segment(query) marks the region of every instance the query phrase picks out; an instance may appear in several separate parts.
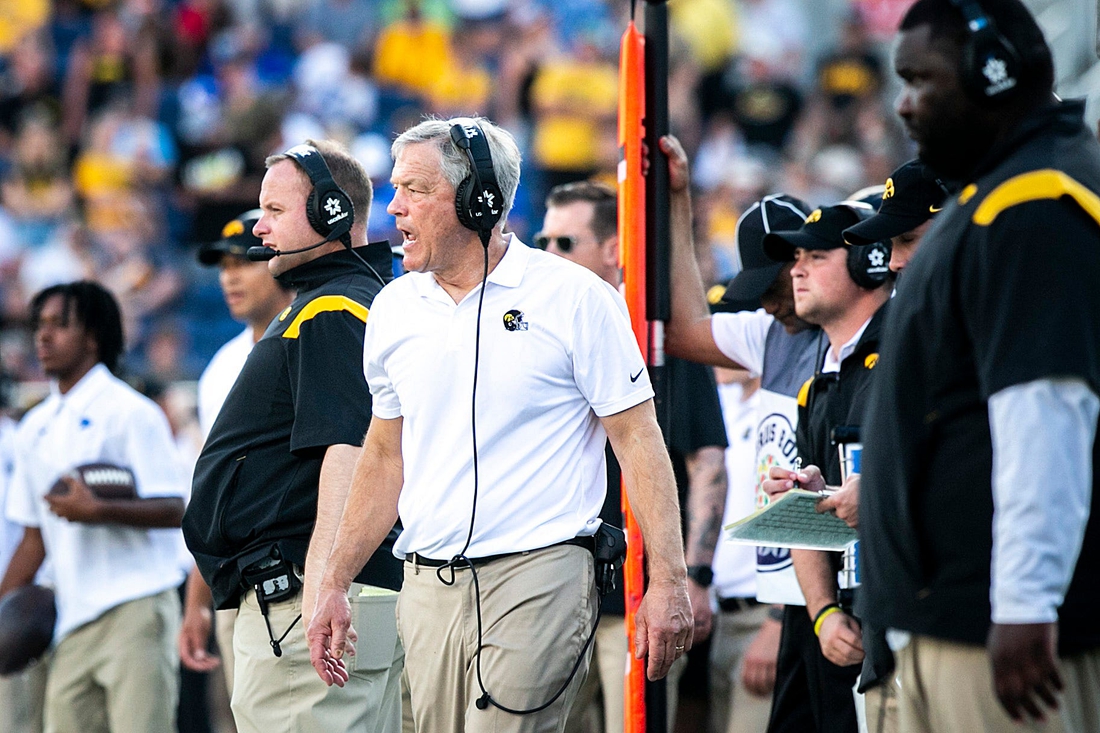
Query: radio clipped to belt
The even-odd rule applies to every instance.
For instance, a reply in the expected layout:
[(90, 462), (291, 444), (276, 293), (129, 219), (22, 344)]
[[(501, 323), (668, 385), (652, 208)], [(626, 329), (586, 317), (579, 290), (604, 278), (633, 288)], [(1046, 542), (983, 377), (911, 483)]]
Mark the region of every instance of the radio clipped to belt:
[(602, 597), (615, 590), (615, 574), (625, 561), (627, 546), (626, 537), (623, 529), (602, 522), (595, 535), (594, 556), (595, 583), (598, 594)]
[(280, 602), (293, 597), (303, 585), (292, 564), (284, 559), (275, 545), (252, 552), (240, 558), (238, 564), (242, 585), (255, 591), (258, 606), (264, 619), (273, 653), (277, 658), (282, 656), (281, 643), (301, 617), (300, 613), (277, 640), (275, 637), (269, 619), (269, 604)]

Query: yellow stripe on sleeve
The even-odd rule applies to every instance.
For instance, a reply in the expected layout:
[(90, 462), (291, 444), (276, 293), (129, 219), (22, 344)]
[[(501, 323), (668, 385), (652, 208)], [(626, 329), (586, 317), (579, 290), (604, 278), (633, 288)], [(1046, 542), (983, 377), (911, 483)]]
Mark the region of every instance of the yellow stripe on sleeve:
[(325, 295), (314, 299), (304, 306), (284, 332), (283, 338), (293, 339), (298, 338), (302, 324), (310, 320), (318, 314), (323, 312), (338, 311), (347, 311), (366, 324), (369, 311), (366, 307), (345, 296)]
[(806, 407), (808, 403), (808, 399), (810, 388), (815, 377), (811, 377), (803, 384), (798, 393), (797, 398), (797, 403), (799, 407)]
[(1100, 197), (1065, 173), (1054, 169), (1044, 169), (1021, 174), (1009, 179), (999, 185), (982, 201), (973, 214), (972, 221), (979, 226), (989, 226), (1004, 211), (1014, 206), (1027, 202), (1045, 199), (1058, 199), (1064, 196), (1069, 196), (1091, 217), (1100, 225)]

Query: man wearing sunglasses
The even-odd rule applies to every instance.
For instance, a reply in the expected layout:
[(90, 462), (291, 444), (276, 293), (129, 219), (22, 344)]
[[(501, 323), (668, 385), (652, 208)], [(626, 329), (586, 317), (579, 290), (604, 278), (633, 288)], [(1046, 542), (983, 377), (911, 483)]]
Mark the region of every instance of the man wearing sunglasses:
[(543, 230), (533, 238), (537, 247), (586, 267), (617, 289), (622, 278), (619, 267), (617, 225), (617, 203), (615, 191), (607, 186), (587, 181), (561, 185), (552, 189), (547, 199)]
[[(689, 594), (692, 604), (695, 641), (701, 641), (711, 632), (712, 614), (707, 591), (716, 535), (703, 532), (702, 522), (691, 520), (703, 514), (695, 507), (712, 504), (714, 495), (724, 497), (726, 489), (725, 457), (726, 435), (713, 374), (706, 366), (669, 358), (667, 363), (674, 409), (669, 433), (670, 452), (688, 530), (685, 546)], [(621, 282), (617, 228), (617, 199), (615, 190), (598, 182), (584, 181), (554, 186), (547, 199), (543, 229), (534, 238), (535, 246), (588, 268), (617, 290)], [(585, 713), (599, 690), (603, 700), (604, 731), (623, 730), (623, 668), (629, 651), (624, 619), (625, 605), (621, 572), (614, 591), (604, 599), (603, 611), (595, 638), (593, 664), (569, 716), (565, 733), (584, 730)], [(612, 451), (607, 450), (608, 492), (599, 518), (615, 526), (622, 526), (620, 469)], [(675, 717), (678, 680), (687, 662), (683, 656), (671, 669), (667, 682), (669, 729)]]

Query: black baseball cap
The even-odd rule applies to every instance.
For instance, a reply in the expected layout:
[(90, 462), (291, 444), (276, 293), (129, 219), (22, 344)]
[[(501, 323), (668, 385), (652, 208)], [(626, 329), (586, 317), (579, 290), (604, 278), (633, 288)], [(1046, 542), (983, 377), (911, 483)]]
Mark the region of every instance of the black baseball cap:
[(914, 159), (904, 164), (892, 173), (886, 182), (882, 197), (882, 202), (875, 215), (845, 231), (844, 238), (848, 244), (862, 245), (880, 241), (884, 241), (912, 230), (931, 218), (943, 207), (948, 191), (931, 170), (918, 160)]
[(737, 223), (735, 248), (740, 271), (729, 283), (720, 298), (721, 302), (749, 307), (755, 307), (761, 297), (773, 283), (784, 265), (768, 258), (764, 251), (763, 240), (770, 232), (797, 228), (809, 213), (810, 207), (799, 199), (783, 194), (772, 194), (754, 203), (742, 214)]
[(252, 229), (263, 213), (261, 209), (254, 209), (243, 214), (229, 222), (224, 226), (219, 240), (203, 244), (199, 249), (197, 254), (198, 260), (201, 264), (209, 266), (216, 265), (221, 261), (223, 255), (228, 254), (245, 257), (248, 249), (254, 246), (262, 246), (262, 240), (252, 233)]
[(794, 260), (795, 249), (816, 250), (830, 250), (845, 246), (843, 235), (845, 230), (860, 222), (862, 218), (860, 209), (866, 207), (868, 216), (873, 209), (868, 205), (853, 200), (814, 209), (806, 218), (798, 230), (774, 232), (765, 236), (763, 242), (763, 248), (766, 255), (773, 260), (780, 263)]

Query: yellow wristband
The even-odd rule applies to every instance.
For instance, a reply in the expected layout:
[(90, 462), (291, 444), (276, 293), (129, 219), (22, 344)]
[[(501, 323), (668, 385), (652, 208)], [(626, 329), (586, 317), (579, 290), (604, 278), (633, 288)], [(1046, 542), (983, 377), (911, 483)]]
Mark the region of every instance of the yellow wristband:
[(814, 624), (814, 630), (815, 636), (819, 636), (824, 620), (833, 614), (842, 611), (838, 606), (831, 606), (819, 614)]

